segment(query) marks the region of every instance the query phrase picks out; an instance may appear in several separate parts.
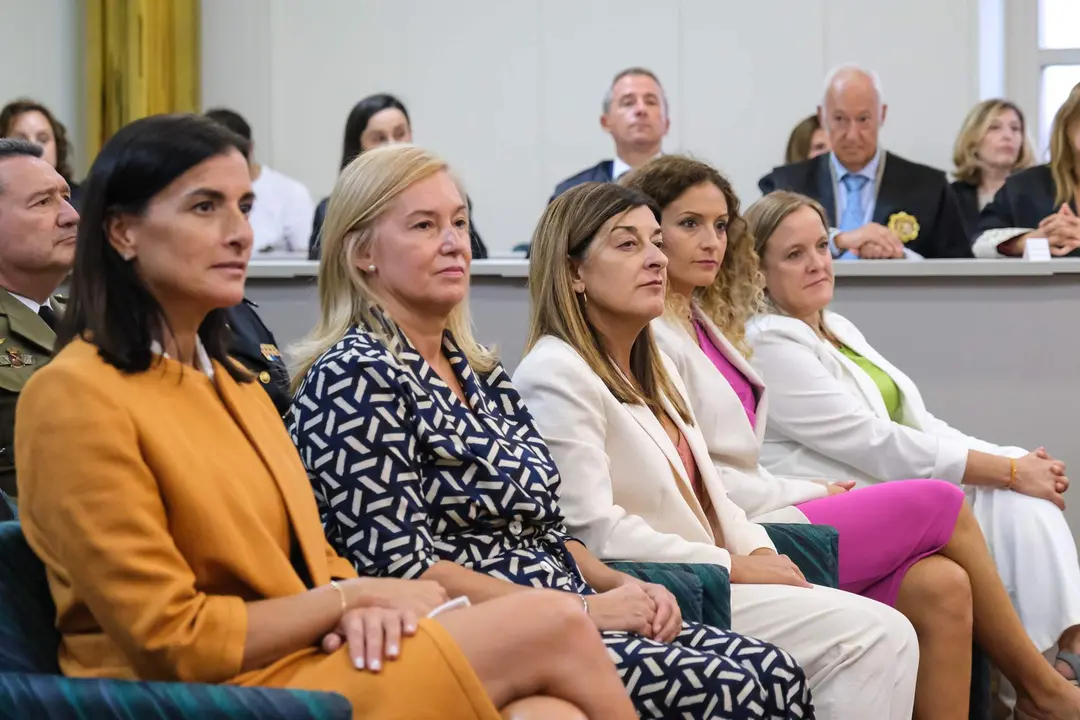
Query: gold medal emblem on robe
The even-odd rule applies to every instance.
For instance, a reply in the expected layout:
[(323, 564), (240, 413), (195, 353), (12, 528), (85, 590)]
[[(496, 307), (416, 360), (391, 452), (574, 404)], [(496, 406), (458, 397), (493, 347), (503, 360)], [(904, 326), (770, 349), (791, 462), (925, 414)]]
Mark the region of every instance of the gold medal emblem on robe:
[(888, 220), (888, 228), (896, 234), (901, 240), (905, 244), (914, 240), (918, 237), (920, 226), (916, 218), (911, 214), (904, 212), (897, 212), (890, 216)]

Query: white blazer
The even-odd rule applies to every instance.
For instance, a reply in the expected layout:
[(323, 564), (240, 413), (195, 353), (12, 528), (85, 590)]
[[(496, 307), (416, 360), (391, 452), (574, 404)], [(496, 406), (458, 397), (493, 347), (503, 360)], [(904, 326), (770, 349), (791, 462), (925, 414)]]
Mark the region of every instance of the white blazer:
[[(730, 553), (745, 555), (759, 548), (775, 549), (764, 528), (748, 520), (744, 512), (728, 498), (698, 429), (685, 425), (668, 401), (664, 404), (689, 444), (714, 511), (708, 517), (697, 500), (677, 450), (661, 424), (647, 407), (620, 403), (571, 346), (551, 336), (540, 339), (517, 368), (512, 379), (551, 451), (561, 477), (560, 504), (569, 530), (601, 559), (649, 562), (694, 562), (716, 564), (730, 568)], [(722, 535), (723, 547), (719, 545), (716, 529)]]
[(799, 319), (773, 314), (760, 315), (747, 324), (748, 339), (753, 351), (751, 361), (770, 386), (771, 402), (761, 463), (777, 474), (857, 480), (861, 485), (896, 479), (937, 478), (959, 484), (964, 474), (969, 449), (1018, 458), (1027, 452), (1020, 448), (999, 446), (965, 435), (929, 413), (914, 382), (879, 354), (852, 323), (833, 312), (825, 312), (824, 325), (841, 342), (870, 361), (893, 379), (901, 393), (901, 414), (899, 423), (891, 420), (878, 387), (865, 371)]
[(777, 477), (759, 464), (761, 447), (765, 434), (769, 395), (760, 377), (743, 355), (731, 344), (711, 320), (694, 307), (693, 318), (700, 322), (715, 346), (755, 387), (758, 398), (755, 426), (751, 426), (741, 401), (724, 376), (699, 346), (697, 340), (674, 318), (666, 315), (652, 322), (654, 336), (662, 351), (671, 358), (686, 388), (687, 397), (706, 442), (711, 459), (731, 499), (755, 522), (807, 523), (806, 516), (793, 505), (826, 496), (826, 483), (801, 479)]

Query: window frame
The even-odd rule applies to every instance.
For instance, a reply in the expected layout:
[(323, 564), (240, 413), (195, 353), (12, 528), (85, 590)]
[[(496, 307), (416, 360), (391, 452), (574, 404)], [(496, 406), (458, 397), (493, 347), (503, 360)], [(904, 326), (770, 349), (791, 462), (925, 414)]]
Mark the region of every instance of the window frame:
[(1036, 156), (1039, 161), (1045, 161), (1048, 156), (1048, 148), (1040, 134), (1041, 128), (1053, 119), (1041, 116), (1041, 91), (1043, 80), (1043, 70), (1049, 66), (1064, 65), (1080, 65), (1080, 46), (1073, 48), (1044, 48), (1040, 46), (1039, 19), (1041, 8), (1041, 0), (1008, 0), (1004, 3), (1006, 35), (1006, 86), (1007, 96), (1023, 108), (1028, 119), (1028, 133), (1036, 145)]

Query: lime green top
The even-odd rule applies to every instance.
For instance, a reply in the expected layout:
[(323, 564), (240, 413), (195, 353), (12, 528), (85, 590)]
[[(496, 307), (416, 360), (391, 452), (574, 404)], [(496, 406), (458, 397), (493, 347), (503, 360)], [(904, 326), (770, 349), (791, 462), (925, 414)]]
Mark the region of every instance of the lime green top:
[(878, 388), (890, 417), (895, 422), (899, 422), (901, 411), (901, 396), (899, 388), (890, 376), (869, 360), (845, 345), (840, 345), (840, 351), (855, 363), (870, 376)]

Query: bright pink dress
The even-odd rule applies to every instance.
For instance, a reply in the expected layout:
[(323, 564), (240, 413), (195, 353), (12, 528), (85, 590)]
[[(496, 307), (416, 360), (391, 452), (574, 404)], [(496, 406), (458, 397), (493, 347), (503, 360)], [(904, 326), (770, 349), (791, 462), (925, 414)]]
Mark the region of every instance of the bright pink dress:
[[(802, 503), (797, 506), (811, 523), (835, 527), (839, 534), (839, 572), (841, 589), (859, 594), (894, 606), (901, 583), (908, 569), (916, 562), (939, 551), (951, 538), (965, 495), (959, 487), (945, 481), (929, 479), (915, 479), (875, 485)], [(756, 424), (757, 397), (754, 387), (740, 370), (715, 346), (699, 324), (695, 323), (700, 346), (739, 397), (752, 427)]]

